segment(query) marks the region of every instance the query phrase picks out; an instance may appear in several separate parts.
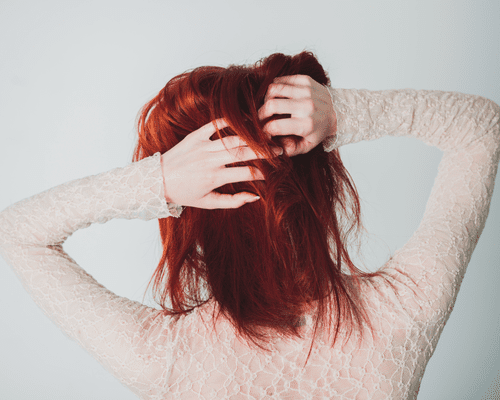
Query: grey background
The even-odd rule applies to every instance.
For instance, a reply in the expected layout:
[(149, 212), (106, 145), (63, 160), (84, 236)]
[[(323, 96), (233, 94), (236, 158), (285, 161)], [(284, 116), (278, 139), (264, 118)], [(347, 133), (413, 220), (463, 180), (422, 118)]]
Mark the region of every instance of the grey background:
[[(2, 1), (0, 5), (0, 209), (20, 200), (67, 181), (102, 172), (130, 163), (135, 139), (134, 122), (138, 109), (176, 75), (197, 66), (251, 63), (276, 51), (292, 55), (306, 49), (314, 52), (330, 75), (333, 87), (377, 90), (410, 88), (455, 91), (485, 96), (500, 104), (500, 1), (402, 1), (398, 0), (302, 1), (101, 1)], [(0, 399), (132, 399), (136, 397), (75, 343), (67, 338), (33, 303), (5, 261), (0, 258)], [(500, 193), (497, 187), (491, 203), (490, 215), (471, 261), (452, 314), (426, 370), (418, 399), (481, 399), (500, 372), (499, 352), (500, 258)], [(361, 195), (366, 228), (372, 235), (365, 241), (362, 270), (375, 270), (409, 239), (421, 220), (443, 152), (410, 138), (387, 138), (341, 147), (341, 153)], [(161, 255), (157, 221), (115, 220), (76, 232), (63, 246), (68, 254), (100, 282), (119, 295), (141, 301), (146, 285)]]

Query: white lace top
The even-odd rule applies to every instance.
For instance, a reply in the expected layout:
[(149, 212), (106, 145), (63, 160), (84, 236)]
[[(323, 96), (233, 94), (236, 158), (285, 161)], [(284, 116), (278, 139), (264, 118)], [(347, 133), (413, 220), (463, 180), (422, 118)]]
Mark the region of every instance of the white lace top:
[(237, 338), (229, 322), (220, 319), (215, 333), (209, 322), (214, 303), (209, 303), (186, 316), (175, 320), (137, 302), (117, 296), (94, 280), (63, 249), (64, 241), (76, 230), (117, 218), (148, 220), (173, 216), (182, 218), (182, 208), (167, 204), (164, 198), (160, 153), (127, 166), (68, 182), (13, 204), (0, 213), (0, 253), (15, 271), (36, 303), (67, 335), (75, 340), (122, 382), (142, 399), (381, 399), (415, 399), (426, 367), (451, 312), (468, 264), (487, 217), (500, 155), (500, 106), (482, 97), (452, 92), (401, 90), (374, 91), (347, 89), (331, 89), (338, 121), (337, 136), (323, 142), (326, 149), (385, 136), (413, 136), (444, 151), (435, 182), (420, 225), (411, 238), (382, 268), (389, 273), (400, 297), (381, 279), (368, 280), (363, 287), (376, 336), (368, 335), (359, 349), (356, 334), (344, 345), (342, 336), (332, 350), (329, 340), (318, 335), (307, 365), (303, 368), (309, 350), (312, 325), (308, 315), (302, 328), (307, 340), (286, 341), (276, 337), (270, 354), (251, 348)]

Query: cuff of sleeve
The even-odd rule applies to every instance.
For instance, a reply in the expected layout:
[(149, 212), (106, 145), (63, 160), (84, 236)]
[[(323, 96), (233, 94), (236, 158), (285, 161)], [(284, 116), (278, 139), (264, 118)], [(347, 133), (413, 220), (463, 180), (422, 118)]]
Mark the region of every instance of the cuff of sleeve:
[(170, 213), (173, 217), (179, 218), (181, 214), (185, 207), (177, 204), (167, 202), (167, 206)]
[(154, 161), (155, 167), (158, 172), (159, 170), (159, 177), (158, 182), (160, 186), (160, 193), (161, 201), (167, 208), (169, 214), (174, 217), (179, 218), (181, 214), (184, 209), (184, 206), (174, 203), (170, 203), (166, 201), (163, 187), (163, 177), (161, 171), (161, 163), (160, 165), (161, 153), (156, 151), (151, 157)]
[(322, 144), (325, 152), (330, 152), (336, 148), (337, 147), (337, 143), (338, 135), (336, 134), (329, 136), (323, 140)]
[(339, 114), (337, 109), (335, 106), (335, 102), (334, 97), (332, 93), (332, 89), (326, 85), (324, 85), (326, 89), (327, 89), (331, 99), (332, 109), (332, 110), (335, 114), (335, 116), (337, 120), (337, 127), (336, 132), (332, 135), (327, 136), (323, 141), (323, 148), (325, 152), (329, 152), (333, 150), (337, 147), (338, 131), (338, 120)]

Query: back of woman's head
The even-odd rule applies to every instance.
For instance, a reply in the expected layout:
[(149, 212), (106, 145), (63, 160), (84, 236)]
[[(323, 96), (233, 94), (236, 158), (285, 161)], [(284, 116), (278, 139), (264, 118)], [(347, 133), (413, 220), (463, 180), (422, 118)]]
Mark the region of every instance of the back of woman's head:
[[(139, 138), (133, 161), (168, 151), (189, 134), (212, 120), (224, 118), (229, 126), (214, 134), (213, 139), (238, 134), (257, 154), (266, 154), (269, 158), (236, 163), (227, 166), (254, 165), (263, 172), (265, 179), (224, 185), (216, 191), (230, 195), (243, 191), (258, 194), (262, 199), (235, 209), (203, 209), (186, 207), (180, 218), (165, 218), (159, 220), (163, 249), (163, 255), (155, 272), (153, 290), (166, 315), (184, 314), (212, 299), (219, 305), (219, 311), (233, 323), (238, 333), (261, 347), (258, 342), (267, 342), (265, 332), (267, 328), (286, 337), (300, 336), (296, 321), (311, 305), (317, 305), (316, 327), (331, 323), (332, 316), (336, 315), (335, 341), (341, 324), (352, 328), (354, 321), (362, 328), (362, 319), (366, 319), (359, 294), (359, 278), (374, 275), (363, 273), (354, 266), (346, 250), (348, 235), (361, 229), (360, 203), (355, 187), (336, 150), (326, 154), (321, 144), (304, 155), (273, 157), (272, 146), (280, 142), (275, 136), (272, 141), (262, 129), (267, 120), (259, 121), (258, 110), (263, 104), (267, 89), (275, 77), (302, 74), (309, 76), (320, 84), (330, 85), (328, 75), (311, 52), (303, 52), (294, 56), (276, 53), (250, 66), (200, 67), (172, 78), (158, 95), (143, 108), (138, 124)], [(341, 272), (341, 266), (347, 267), (352, 275)], [(167, 308), (167, 296), (170, 301), (172, 309)]]

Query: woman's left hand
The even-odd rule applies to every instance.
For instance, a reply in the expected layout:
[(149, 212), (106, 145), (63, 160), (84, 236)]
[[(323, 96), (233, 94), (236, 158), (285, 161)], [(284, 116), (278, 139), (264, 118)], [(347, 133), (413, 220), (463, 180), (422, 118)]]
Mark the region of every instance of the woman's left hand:
[[(188, 135), (180, 142), (161, 156), (161, 163), (164, 181), (165, 197), (168, 203), (207, 209), (236, 208), (240, 207), (247, 202), (258, 200), (254, 194), (243, 192), (235, 194), (220, 194), (212, 190), (228, 183), (265, 179), (262, 172), (256, 168), (248, 166), (234, 167), (228, 168), (224, 165), (261, 158), (246, 145), (245, 141), (238, 136), (229, 136), (212, 141), (210, 137), (216, 132), (215, 123), (220, 130), (228, 126), (224, 119), (218, 119), (207, 124)], [(283, 151), (277, 146), (276, 155)], [(224, 148), (224, 143), (228, 149)]]
[(328, 136), (336, 133), (337, 121), (330, 94), (327, 88), (306, 75), (279, 76), (269, 85), (263, 106), (258, 111), (260, 120), (266, 119), (276, 114), (291, 114), (290, 118), (277, 119), (266, 123), (264, 130), (272, 137), (277, 137), (279, 144), (283, 147), (286, 154), (290, 157), (300, 154), (304, 154), (312, 150)]

